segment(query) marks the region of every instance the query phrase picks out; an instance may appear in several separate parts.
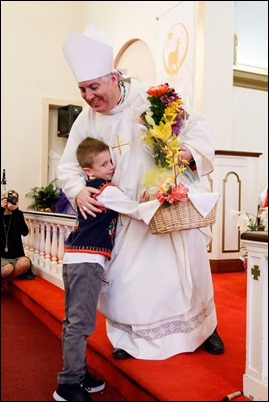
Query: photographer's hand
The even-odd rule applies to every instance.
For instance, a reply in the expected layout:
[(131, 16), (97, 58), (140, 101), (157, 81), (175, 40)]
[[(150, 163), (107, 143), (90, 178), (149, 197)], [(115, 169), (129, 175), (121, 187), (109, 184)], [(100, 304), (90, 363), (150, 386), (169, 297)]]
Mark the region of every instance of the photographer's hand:
[(7, 208), (7, 197), (1, 197), (1, 208)]

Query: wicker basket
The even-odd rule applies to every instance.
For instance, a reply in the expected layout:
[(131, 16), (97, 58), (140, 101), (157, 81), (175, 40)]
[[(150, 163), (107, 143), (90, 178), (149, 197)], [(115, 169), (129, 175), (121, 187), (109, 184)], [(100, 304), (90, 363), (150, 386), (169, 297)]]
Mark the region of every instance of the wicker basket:
[(167, 233), (172, 231), (176, 231), (192, 229), (209, 226), (215, 223), (216, 219), (216, 204), (214, 207), (206, 217), (203, 217), (194, 206), (191, 201), (187, 200), (186, 202), (178, 202), (167, 207), (161, 207), (157, 210), (155, 214), (149, 223), (149, 229), (152, 234), (160, 234)]

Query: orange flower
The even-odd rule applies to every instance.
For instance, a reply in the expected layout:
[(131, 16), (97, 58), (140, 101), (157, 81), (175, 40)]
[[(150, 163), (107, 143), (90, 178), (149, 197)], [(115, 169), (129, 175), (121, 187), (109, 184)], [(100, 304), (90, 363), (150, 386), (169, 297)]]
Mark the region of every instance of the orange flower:
[(161, 204), (165, 204), (163, 205), (168, 206), (169, 204), (173, 204), (176, 202), (186, 202), (188, 199), (188, 195), (189, 189), (182, 184), (178, 184), (178, 185), (174, 187), (170, 186), (167, 190), (163, 189), (159, 189), (157, 193), (157, 198), (160, 203)]
[(169, 88), (168, 82), (154, 87), (150, 87), (147, 91), (147, 95), (148, 94), (151, 96), (160, 96), (167, 92)]
[(157, 198), (160, 203), (161, 204), (165, 203), (167, 200), (169, 196), (167, 192), (161, 192), (160, 189), (157, 193)]
[(188, 193), (189, 189), (182, 184), (178, 184), (177, 186), (172, 188), (171, 194), (172, 198), (176, 201), (180, 201), (183, 202), (187, 201), (188, 197)]

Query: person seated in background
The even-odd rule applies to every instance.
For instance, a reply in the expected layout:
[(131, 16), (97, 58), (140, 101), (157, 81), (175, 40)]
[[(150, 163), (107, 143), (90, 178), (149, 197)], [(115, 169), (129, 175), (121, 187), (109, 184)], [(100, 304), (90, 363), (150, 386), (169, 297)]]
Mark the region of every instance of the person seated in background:
[(1, 284), (2, 284), (14, 278), (21, 279), (34, 279), (35, 275), (32, 270), (32, 261), (25, 255), (21, 236), (27, 236), (29, 231), (28, 227), (24, 218), (23, 213), (18, 207), (19, 194), (13, 190), (3, 191), (1, 195), (1, 275)]

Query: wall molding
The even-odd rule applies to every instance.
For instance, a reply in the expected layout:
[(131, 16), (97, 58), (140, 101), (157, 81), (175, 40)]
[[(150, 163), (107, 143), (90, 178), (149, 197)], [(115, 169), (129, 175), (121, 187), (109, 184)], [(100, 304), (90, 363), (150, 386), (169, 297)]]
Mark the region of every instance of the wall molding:
[(268, 91), (268, 74), (264, 74), (260, 73), (241, 70), (234, 68), (233, 73), (233, 85), (239, 87), (247, 88), (265, 91)]

